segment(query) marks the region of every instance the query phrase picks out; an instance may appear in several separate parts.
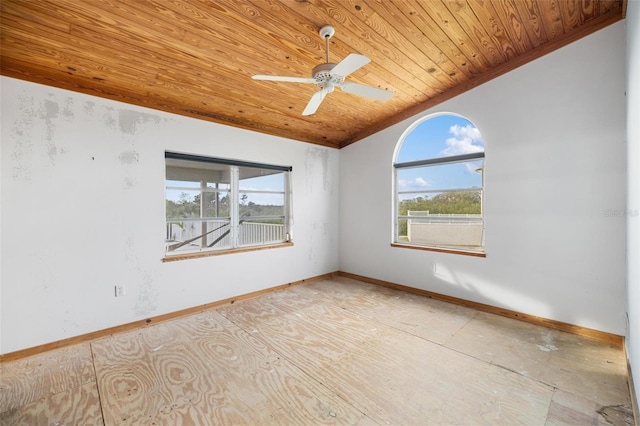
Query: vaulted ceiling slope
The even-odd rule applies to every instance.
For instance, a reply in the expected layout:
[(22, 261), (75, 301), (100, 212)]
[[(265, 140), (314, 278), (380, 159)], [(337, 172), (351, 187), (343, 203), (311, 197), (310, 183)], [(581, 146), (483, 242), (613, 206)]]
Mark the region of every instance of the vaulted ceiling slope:
[[(623, 18), (627, 0), (178, 0), (1, 0), (1, 74), (7, 76), (233, 126), (338, 148), (348, 145)], [(312, 67), (325, 61), (325, 42), (317, 33), (325, 23), (334, 26), (336, 33), (330, 40), (330, 62), (337, 63), (353, 51), (368, 56), (372, 61), (349, 76), (347, 80), (393, 91), (395, 97), (384, 103), (337, 90), (328, 96), (314, 115), (300, 115), (316, 89), (316, 85), (252, 80), (254, 74), (310, 77)]]

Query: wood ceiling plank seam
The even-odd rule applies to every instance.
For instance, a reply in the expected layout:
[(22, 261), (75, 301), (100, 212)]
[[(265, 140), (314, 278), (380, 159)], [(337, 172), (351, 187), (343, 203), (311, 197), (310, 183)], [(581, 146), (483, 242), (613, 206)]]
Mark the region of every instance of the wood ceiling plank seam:
[(532, 0), (504, 0), (509, 1), (519, 10), (520, 16), (522, 16), (522, 22), (528, 22), (530, 25), (524, 25), (525, 30), (528, 34), (532, 44), (532, 48), (535, 48), (549, 40), (548, 39), (543, 19), (537, 3), (539, 2)]
[(159, 53), (159, 50), (146, 48), (133, 44), (128, 44), (126, 49), (123, 49), (122, 44), (115, 44), (112, 36), (108, 33), (103, 33), (100, 28), (95, 27), (91, 28), (86, 28), (82, 26), (73, 24), (69, 35), (75, 38), (71, 44), (83, 45), (85, 43), (92, 48), (110, 52), (110, 56), (117, 59), (116, 63), (119, 65), (124, 64), (140, 64), (145, 69), (161, 70), (167, 68), (169, 63), (171, 63), (182, 72), (195, 76), (202, 76), (201, 72), (186, 64), (179, 62), (172, 62), (171, 57), (163, 53)]
[(475, 46), (480, 50), (477, 52), (487, 58), (491, 66), (496, 66), (507, 61), (507, 59), (501, 49), (495, 45), (490, 34), (490, 30), (486, 29), (465, 0), (441, 0), (445, 6), (464, 32), (473, 40)]
[(454, 85), (465, 81), (472, 76), (466, 67), (460, 67), (441, 50), (437, 47), (435, 42), (404, 14), (397, 8), (394, 2), (386, 0), (377, 0), (376, 7), (380, 8), (378, 13), (393, 18), (392, 26), (402, 33), (409, 43), (410, 40), (416, 48), (421, 50), (425, 56), (435, 64), (453, 80)]
[[(190, 5), (189, 9), (182, 8), (175, 6), (171, 9), (177, 21), (180, 22), (178, 12), (187, 10), (195, 16), (200, 16), (201, 21), (206, 19), (209, 25), (205, 25), (201, 22), (190, 20), (186, 17), (182, 18), (185, 22), (180, 24), (185, 26), (186, 33), (183, 41), (188, 42), (203, 51), (205, 57), (211, 57), (211, 48), (215, 48), (217, 52), (224, 52), (227, 57), (240, 58), (246, 65), (258, 63), (263, 64), (263, 70), (269, 69), (274, 56), (279, 55), (281, 50), (269, 52), (272, 46), (260, 43), (263, 39), (255, 36), (249, 37), (237, 29), (244, 25), (238, 20), (233, 20), (238, 23), (235, 29), (227, 29), (222, 20), (218, 17), (196, 9), (197, 2), (179, 4), (183, 6)], [(253, 49), (245, 54), (242, 50), (243, 46), (260, 46), (262, 49)], [(303, 61), (298, 61), (297, 65), (291, 68), (295, 70), (300, 69), (306, 65)], [(168, 8), (176, 4), (167, 0), (161, 4)], [(246, 43), (235, 41), (239, 36), (247, 39)], [(208, 37), (197, 35), (196, 32), (202, 32)], [(220, 7), (221, 2), (217, 2), (213, 5)], [(211, 23), (216, 23), (216, 29), (212, 28)], [(292, 58), (296, 55), (288, 55)]]
[[(456, 65), (458, 69), (462, 70), (464, 74), (468, 79), (480, 73), (479, 70), (473, 62), (469, 62), (466, 57), (457, 44), (452, 42), (448, 36), (433, 19), (433, 18), (420, 7), (411, 8), (399, 7), (395, 1), (385, 2), (387, 6), (392, 5), (396, 7), (414, 26), (430, 40), (437, 49), (440, 49), (445, 57)], [(406, 4), (400, 3), (404, 6)]]
[[(492, 27), (496, 40), (499, 40), (502, 48), (506, 55), (509, 50), (509, 45), (514, 52), (514, 55), (518, 56), (531, 49), (532, 45), (528, 35), (524, 29), (524, 26), (518, 10), (507, 1), (500, 1), (486, 2), (482, 0), (470, 0), (469, 4), (477, 16), (487, 13), (491, 15), (491, 19), (496, 22)], [(506, 42), (502, 40), (498, 37), (497, 32), (500, 32), (506, 36)], [(497, 31), (495, 27), (500, 27)]]
[(110, 82), (108, 88), (116, 88), (117, 91), (111, 91), (102, 90), (95, 86), (88, 88), (82, 84), (75, 84), (76, 79), (72, 74), (69, 78), (61, 79), (59, 71), (42, 65), (14, 58), (5, 58), (3, 61), (3, 75), (63, 89), (109, 99), (133, 105), (137, 105), (158, 110), (165, 110), (158, 107), (157, 103), (149, 103), (139, 96), (139, 92), (129, 92), (129, 86), (119, 86), (117, 82)]
[[(302, 73), (306, 76), (309, 72), (308, 64), (319, 60), (322, 56), (319, 52), (324, 51), (324, 45), (320, 42), (318, 37), (307, 36), (298, 31), (294, 33), (290, 33), (286, 36), (279, 36), (276, 31), (283, 31), (278, 26), (274, 31), (274, 26), (261, 25), (262, 16), (250, 2), (231, 2), (226, 3), (226, 8), (236, 16), (238, 16), (238, 27), (244, 27), (243, 31), (251, 27), (249, 34), (254, 34), (250, 42), (246, 43), (246, 47), (257, 50), (275, 49), (266, 58), (264, 69), (269, 70), (273, 69), (273, 63), (278, 59), (282, 69), (286, 67), (291, 72)], [(292, 60), (296, 60), (296, 66), (292, 68), (288, 65)], [(300, 42), (308, 47), (300, 48)], [(246, 7), (240, 7), (243, 3)], [(264, 42), (269, 40), (274, 42)]]
[[(186, 61), (192, 61), (198, 57), (184, 48), (184, 45), (180, 44), (172, 48), (167, 47), (162, 45), (158, 45), (156, 49), (150, 49), (150, 45), (144, 45), (144, 41), (143, 39), (141, 48), (148, 51), (163, 52), (167, 51), (175, 53), (182, 56)], [(131, 32), (122, 36), (122, 41), (131, 43), (131, 40), (136, 38), (131, 36)], [(183, 67), (184, 72), (189, 72), (193, 67), (189, 65)], [(173, 62), (171, 61), (170, 56), (166, 56), (166, 61), (169, 63)], [(160, 38), (162, 34), (154, 34)], [(176, 65), (180, 66), (180, 63), (176, 61)], [(121, 22), (126, 19), (122, 17)], [(114, 37), (119, 33), (115, 32)], [(135, 2), (130, 3), (134, 4)]]
[[(92, 31), (96, 31), (101, 30), (104, 36), (101, 40), (100, 46), (107, 48), (110, 47), (109, 42), (117, 41), (121, 43), (118, 47), (124, 51), (123, 46), (134, 45), (140, 48), (136, 50), (136, 56), (142, 52), (147, 51), (154, 51), (153, 47), (155, 46), (155, 51), (161, 51), (166, 48), (164, 45), (153, 43), (152, 38), (141, 36), (130, 23), (134, 22), (122, 19), (116, 14), (111, 21), (119, 20), (119, 24), (116, 26), (109, 24), (108, 20), (93, 21), (82, 15), (83, 11), (74, 10), (67, 13), (79, 22), (71, 25), (71, 28), (83, 28)], [(184, 59), (193, 59), (191, 55), (186, 54)], [(185, 52), (176, 50), (175, 53), (184, 54)], [(83, 33), (87, 35), (91, 33), (87, 31)], [(110, 15), (106, 13), (102, 16)]]
[[(338, 35), (340, 46), (350, 46), (350, 51), (360, 53), (372, 59), (372, 63), (367, 65), (367, 71), (387, 80), (402, 79), (391, 89), (395, 92), (400, 89), (415, 101), (427, 99), (428, 95), (416, 91), (410, 82), (416, 83), (417, 79), (403, 68), (399, 67), (397, 58), (387, 56), (391, 51), (382, 51), (376, 41), (375, 48), (367, 43), (361, 34), (357, 34), (351, 30), (350, 25), (355, 25), (356, 18), (349, 16), (340, 17), (339, 8), (334, 8), (333, 14), (324, 10), (331, 8), (317, 6), (302, 2), (291, 2), (286, 5), (290, 8), (294, 8), (291, 13), (296, 13), (301, 16), (313, 16), (316, 21), (329, 22), (335, 27)], [(362, 29), (362, 24), (357, 27)], [(325, 3), (316, 3), (320, 5)]]
[(581, 18), (581, 23), (589, 21), (599, 16), (599, 4), (600, 4), (598, 0), (591, 0), (589, 1), (583, 1), (578, 4), (579, 6), (582, 5), (582, 7), (579, 7), (579, 10)]
[[(188, 69), (183, 69), (186, 67), (180, 66), (180, 73), (183, 83), (189, 82), (189, 85), (199, 87), (199, 90), (203, 90), (215, 93), (222, 90), (232, 92), (245, 98), (247, 92), (241, 91), (235, 91), (229, 86), (228, 82), (238, 78), (236, 74), (227, 70), (219, 68), (214, 72), (210, 72), (206, 69), (202, 69), (192, 72)], [(170, 61), (169, 57), (164, 58), (156, 54), (151, 56), (159, 62), (151, 66), (156, 69), (156, 80), (162, 81), (163, 72), (169, 75), (176, 74), (172, 67), (164, 66)], [(180, 79), (174, 75), (171, 79), (174, 83), (179, 83)], [(136, 57), (144, 57), (145, 53), (142, 49)], [(224, 79), (220, 83), (216, 83), (216, 80), (220, 80), (221, 75)], [(201, 84), (202, 81), (207, 81), (208, 85), (202, 86)], [(87, 38), (90, 37), (90, 30), (86, 35)], [(130, 63), (131, 59), (122, 58)]]
[(591, 18), (594, 18), (601, 15), (602, 14), (601, 10), (602, 2), (599, 0), (593, 0), (592, 9), (592, 13), (593, 11)]
[[(7, 35), (2, 44), (11, 43), (12, 46), (19, 46), (19, 48), (11, 49), (4, 49), (2, 53), (2, 58), (14, 57), (21, 59), (28, 60), (34, 63), (44, 64), (49, 63), (49, 68), (54, 68), (67, 75), (76, 75), (89, 81), (105, 81), (121, 74), (117, 69), (113, 67), (108, 63), (104, 63), (99, 59), (95, 60), (78, 56), (69, 57), (69, 52), (60, 51), (54, 46), (50, 46), (31, 43), (30, 39), (9, 38), (20, 34), (15, 28), (11, 35)], [(108, 78), (106, 74), (110, 74)]]
[(463, 56), (465, 61), (461, 66), (467, 66), (464, 64), (472, 64), (479, 72), (473, 76), (480, 75), (490, 68), (491, 64), (487, 58), (481, 53), (480, 48), (476, 46), (474, 41), (466, 33), (451, 14), (449, 10), (440, 1), (431, 1), (426, 3), (422, 3), (418, 2), (417, 5), (421, 7), (423, 13), (427, 15), (447, 38), (443, 43), (455, 45), (459, 49)]
[(366, 129), (352, 140), (346, 140), (339, 146), (342, 148), (379, 131), (416, 115), (443, 102), (508, 72), (580, 39), (621, 20), (621, 13), (616, 12), (604, 14), (571, 32), (562, 35), (510, 61), (491, 69), (462, 86), (459, 86), (435, 99), (431, 99), (421, 105), (418, 104), (390, 118), (385, 122), (378, 123), (373, 127)]
[[(185, 70), (197, 66), (202, 62), (224, 68), (237, 70), (237, 67), (229, 67), (230, 61), (216, 60), (216, 56), (208, 52), (205, 53), (202, 48), (194, 46), (185, 40), (189, 29), (185, 28), (183, 29), (179, 38), (166, 38), (164, 29), (176, 25), (168, 22), (167, 25), (163, 25), (161, 29), (155, 30), (146, 29), (155, 40), (164, 40), (166, 43), (157, 43), (154, 50), (159, 53), (165, 51), (174, 53), (180, 56), (188, 65), (184, 67)], [(121, 17), (121, 22), (129, 22), (132, 24), (127, 27), (131, 29), (127, 33), (123, 34), (123, 38), (127, 38), (129, 34), (135, 31), (140, 23), (133, 21), (128, 21), (128, 15)], [(152, 4), (148, 1), (143, 3), (139, 2), (131, 2), (127, 3), (132, 11), (135, 6), (141, 4)], [(230, 50), (237, 48), (237, 44), (227, 44)], [(235, 53), (234, 57), (245, 59), (243, 55)], [(167, 62), (171, 62), (171, 55), (165, 54)], [(163, 19), (155, 19), (157, 27), (159, 22)], [(224, 41), (219, 41), (218, 47), (224, 44)], [(227, 51), (218, 49), (218, 53)], [(151, 47), (142, 45), (141, 47), (149, 48)], [(181, 65), (177, 61), (175, 65)]]
[[(261, 33), (263, 37), (262, 41), (267, 40), (266, 44), (278, 44), (284, 46), (286, 50), (294, 54), (301, 55), (309, 60), (314, 61), (322, 60), (324, 56), (325, 45), (324, 44), (310, 25), (300, 22), (290, 23), (289, 21), (295, 17), (284, 14), (280, 15), (276, 22), (269, 22), (270, 25), (263, 25), (264, 20), (271, 17), (264, 14), (260, 7), (251, 1), (233, 3), (236, 7), (236, 12), (248, 19), (253, 24), (252, 27), (255, 31)], [(286, 22), (283, 17), (287, 18)]]
[[(29, 22), (34, 22), (38, 24), (52, 28), (54, 30), (62, 32), (69, 32), (70, 22), (58, 20), (52, 20), (49, 15), (42, 15), (42, 13), (38, 13), (39, 7), (38, 8), (39, 3), (37, 2), (14, 1), (10, 0), (3, 0), (0, 4), (0, 26), (8, 16), (14, 16), (22, 20)], [(29, 7), (25, 7), (27, 4)]]
[(562, 22), (562, 18), (558, 2), (563, 0), (539, 0), (537, 3), (540, 9), (547, 35), (547, 39), (550, 41), (555, 38), (561, 36), (566, 32)]
[(559, 6), (560, 12), (563, 17), (562, 21), (566, 24), (565, 27), (565, 31), (569, 31), (574, 28), (575, 28), (584, 23), (584, 18), (579, 4), (581, 0), (566, 0), (559, 2)]
[(479, 4), (477, 1), (469, 0), (467, 5), (479, 21), (489, 37), (501, 53), (502, 57), (507, 61), (517, 56), (520, 52), (519, 46), (514, 45), (510, 39), (507, 29), (500, 19), (491, 2)]
[[(523, 53), (533, 48), (534, 44), (529, 33), (526, 29), (525, 18), (515, 4), (515, 0), (498, 0), (492, 3), (496, 11), (512, 40), (515, 40), (519, 43), (514, 43), (521, 48), (519, 54)], [(538, 21), (528, 21), (533, 24), (534, 30), (536, 30), (535, 26), (539, 26)]]
[[(383, 68), (380, 68), (376, 62), (368, 63), (366, 69), (362, 69), (353, 77), (368, 77), (361, 80), (363, 83), (384, 89), (394, 91), (396, 98), (404, 96), (405, 102), (414, 102), (415, 89), (408, 85), (405, 87), (398, 86), (390, 88), (388, 84), (388, 79), (383, 79), (385, 73), (389, 78), (393, 78), (393, 74)], [(358, 49), (345, 50), (344, 46), (347, 46), (342, 37), (342, 32), (338, 27), (337, 31), (341, 33), (337, 37), (339, 41), (331, 41), (332, 46), (330, 50), (334, 54), (331, 56), (336, 57), (336, 51), (343, 52), (340, 56), (343, 57)], [(309, 18), (304, 18), (295, 11), (291, 10), (287, 14), (290, 19), (294, 19), (301, 21)], [(260, 7), (264, 2), (259, 2), (257, 7), (264, 12), (265, 15), (274, 15), (276, 14)], [(279, 3), (268, 3), (276, 7), (275, 11), (283, 11), (280, 7)], [(315, 64), (324, 63), (324, 57), (321, 60), (310, 63)], [(327, 18), (315, 19), (319, 22), (327, 22)], [(268, 25), (275, 25), (272, 21)], [(297, 31), (293, 27), (290, 31)], [(285, 14), (284, 11), (279, 14)], [(394, 102), (398, 100), (394, 98)]]
[[(3, 18), (4, 22), (12, 22), (11, 30), (3, 33), (9, 32), (15, 34), (19, 32), (25, 40), (29, 40), (30, 44), (24, 47), (28, 51), (32, 44), (34, 46), (40, 43), (47, 43), (58, 48), (51, 50), (62, 52), (64, 50), (67, 55), (89, 55), (97, 60), (102, 56), (94, 54), (95, 46), (91, 45), (87, 45), (82, 37), (78, 38), (74, 37), (73, 30), (76, 24), (70, 24), (68, 30), (64, 31), (58, 31), (41, 24), (42, 20), (30, 21), (26, 21), (21, 17), (16, 17), (6, 13)], [(146, 65), (136, 69), (136, 73), (148, 74)], [(112, 49), (110, 45), (105, 45), (103, 49), (113, 52), (121, 52), (117, 49)], [(56, 44), (51, 44), (55, 41)]]
[[(66, 78), (61, 80), (59, 73), (63, 67), (58, 65), (49, 66), (41, 62), (37, 65), (42, 68), (50, 70), (49, 74), (58, 71), (58, 79), (50, 85), (56, 87), (67, 88), (66, 80), (73, 81), (72, 87), (76, 89), (81, 88), (83, 93), (87, 93), (104, 98), (106, 93), (110, 99), (120, 100), (120, 93), (136, 93), (138, 98), (145, 100), (144, 106), (162, 110), (167, 108), (162, 106), (162, 102), (167, 100), (173, 103), (178, 101), (186, 105), (193, 100), (190, 96), (180, 97), (175, 87), (155, 87), (152, 95), (147, 86), (141, 86), (137, 89), (131, 83), (129, 78), (119, 78), (115, 72), (110, 72), (108, 79), (99, 79), (86, 77), (79, 73), (83, 67), (87, 67), (91, 65), (79, 64), (76, 61), (76, 68), (73, 72), (69, 71), (65, 72)], [(2, 61), (6, 64), (10, 59), (32, 64), (31, 68), (35, 68), (30, 56), (26, 55), (22, 58), (18, 53), (10, 56), (4, 56)], [(134, 95), (130, 95), (127, 99), (135, 99)], [(101, 84), (104, 86), (96, 86), (96, 82)], [(85, 83), (88, 81), (92, 84), (90, 86)], [(47, 78), (45, 73), (41, 78)]]
[[(362, 22), (379, 35), (390, 43), (403, 51), (406, 57), (410, 58), (415, 65), (411, 67), (416, 75), (419, 69), (421, 76), (421, 79), (429, 82), (436, 92), (440, 93), (445, 89), (453, 86), (458, 83), (449, 75), (450, 71), (443, 68), (447, 64), (436, 63), (436, 61), (419, 48), (406, 37), (403, 31), (397, 29), (403, 24), (391, 19), (394, 15), (385, 9), (377, 10), (375, 1), (369, 2), (365, 7), (359, 6), (360, 1), (348, 0), (341, 0), (346, 4), (350, 4), (355, 11), (362, 16)], [(456, 67), (455, 72), (459, 71)]]
[[(138, 83), (145, 74), (148, 82), (154, 75), (145, 64), (140, 64), (135, 61), (130, 61), (124, 65), (116, 64), (112, 61), (105, 62), (102, 54), (96, 53), (93, 45), (86, 47), (83, 39), (77, 39), (66, 33), (62, 34), (53, 32), (46, 28), (38, 29), (32, 26), (27, 29), (17, 22), (12, 28), (11, 35), (22, 36), (23, 42), (20, 46), (20, 53), (24, 54), (28, 52), (35, 51), (40, 47), (51, 53), (37, 56), (38, 60), (57, 57), (61, 71), (71, 74), (81, 72), (83, 68), (92, 72), (85, 72), (84, 77), (93, 79), (106, 80), (106, 70), (126, 76), (131, 76)], [(104, 47), (102, 51), (109, 51), (116, 52), (117, 50), (110, 47)], [(4, 49), (3, 55), (11, 54), (11, 50)], [(60, 45), (68, 46), (61, 50)], [(83, 66), (78, 62), (87, 62)]]
[[(117, 29), (122, 28), (123, 24), (119, 15), (112, 12), (119, 9), (114, 3), (107, 0), (101, 1), (100, 3), (88, 2), (74, 2), (66, 0), (51, 1), (49, 0), (42, 0), (37, 2), (24, 2), (26, 7), (33, 8), (35, 3), (44, 13), (52, 17), (56, 17), (72, 24), (90, 26), (98, 23), (105, 27)], [(128, 31), (132, 36), (139, 37), (136, 31)], [(110, 5), (110, 7), (105, 8), (105, 5)]]
[(624, 8), (626, 9), (627, 1), (619, 0), (600, 0), (599, 3), (600, 7), (599, 8), (600, 14), (604, 14), (608, 13), (613, 10), (621, 9), (623, 13), (623, 17), (626, 16)]

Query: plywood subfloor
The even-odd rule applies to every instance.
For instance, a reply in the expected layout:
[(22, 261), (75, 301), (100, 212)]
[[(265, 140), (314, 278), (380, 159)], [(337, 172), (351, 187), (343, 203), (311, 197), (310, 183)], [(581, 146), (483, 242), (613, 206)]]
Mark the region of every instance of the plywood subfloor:
[(633, 424), (623, 349), (609, 343), (552, 330), (423, 297), (344, 278), (311, 283), (171, 321), (0, 366), (0, 425), (77, 424), (89, 425), (188, 424), (302, 425), (307, 424), (409, 425), (478, 424), (502, 425)]

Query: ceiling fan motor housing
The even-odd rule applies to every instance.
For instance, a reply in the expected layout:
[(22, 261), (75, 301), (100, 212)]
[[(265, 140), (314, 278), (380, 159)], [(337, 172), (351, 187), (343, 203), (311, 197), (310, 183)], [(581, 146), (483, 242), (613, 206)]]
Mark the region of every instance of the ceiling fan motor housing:
[(344, 80), (344, 76), (337, 75), (335, 74), (331, 74), (331, 70), (337, 65), (333, 63), (326, 63), (315, 66), (312, 71), (312, 76), (315, 81), (315, 84), (321, 87), (325, 87), (328, 83), (332, 83), (332, 85), (338, 85), (342, 84)]

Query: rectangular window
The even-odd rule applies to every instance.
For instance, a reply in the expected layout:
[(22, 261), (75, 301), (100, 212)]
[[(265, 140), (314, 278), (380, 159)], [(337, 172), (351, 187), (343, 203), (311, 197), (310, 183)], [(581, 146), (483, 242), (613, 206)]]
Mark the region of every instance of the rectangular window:
[(483, 253), (484, 249), (484, 229), (482, 209), (483, 187), (484, 153), (474, 154), (395, 164), (396, 182), (396, 209), (397, 215), (395, 239), (396, 243), (452, 250), (458, 250)]
[(236, 249), (277, 244), (290, 241), (289, 219), (290, 203), (290, 179), (291, 167), (269, 165), (169, 152), (165, 152), (166, 174), (165, 186), (166, 224), (165, 248), (167, 256), (201, 252)]

